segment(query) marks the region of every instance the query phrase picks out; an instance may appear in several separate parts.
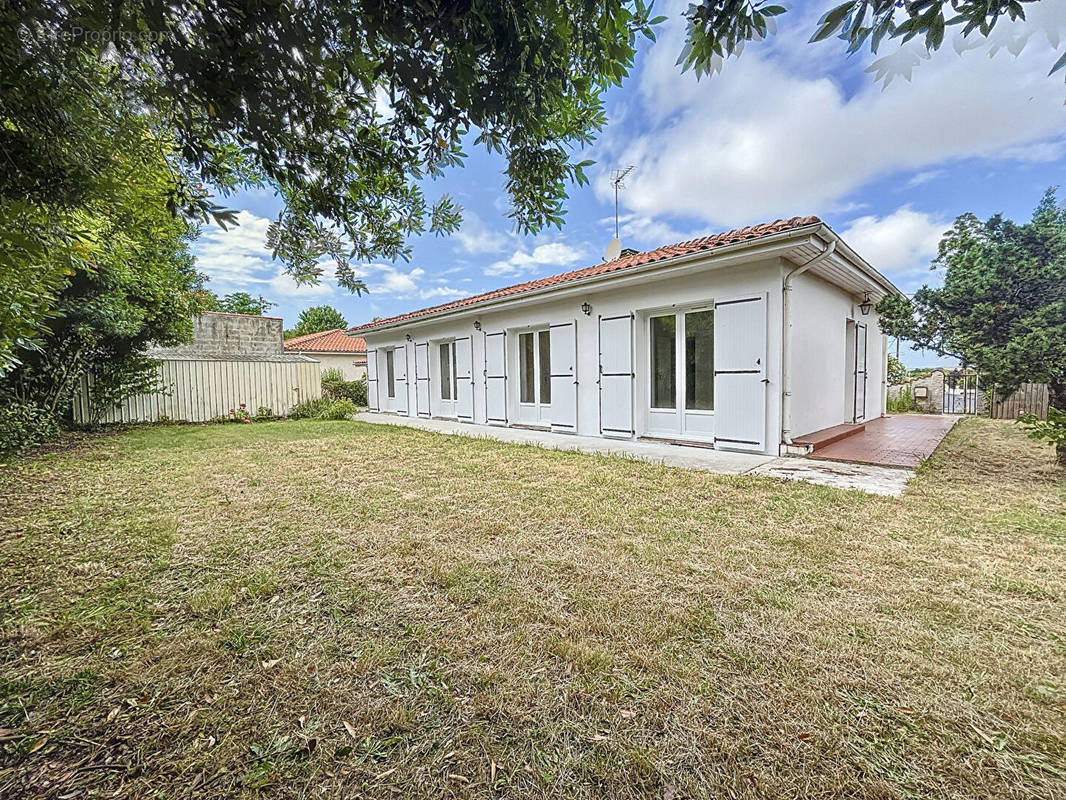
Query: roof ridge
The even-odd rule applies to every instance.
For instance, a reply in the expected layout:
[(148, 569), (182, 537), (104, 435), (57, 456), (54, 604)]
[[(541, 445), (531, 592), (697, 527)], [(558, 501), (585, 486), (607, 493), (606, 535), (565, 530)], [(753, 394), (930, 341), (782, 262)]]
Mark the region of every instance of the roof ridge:
[(735, 244), (812, 225), (823, 224), (818, 216), (797, 216), (741, 227), (700, 237), (621, 257), (614, 260), (508, 286), (348, 328), (345, 332), (350, 336), (360, 332), (373, 330), (387, 325), (429, 316), (441, 311), (461, 308), (486, 300), (518, 296), (532, 290), (566, 283), (579, 278), (605, 274), (699, 252), (728, 244)]
[[(361, 337), (349, 336), (344, 328), (336, 328), (288, 338), (283, 344), (283, 349), (290, 352), (299, 351), (326, 353), (359, 353), (365, 351), (365, 342)], [(361, 342), (363, 350), (359, 347)]]
[(331, 329), (325, 331), (321, 331), (298, 335), (285, 340), (286, 343), (300, 342), (330, 334), (340, 331), (346, 331), (346, 328), (341, 327), (337, 328)]

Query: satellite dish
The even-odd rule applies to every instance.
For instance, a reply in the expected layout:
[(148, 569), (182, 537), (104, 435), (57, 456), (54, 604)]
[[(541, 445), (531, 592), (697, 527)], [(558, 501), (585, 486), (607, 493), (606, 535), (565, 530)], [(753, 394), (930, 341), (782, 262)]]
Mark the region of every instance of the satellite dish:
[(607, 245), (604, 259), (608, 262), (618, 259), (620, 257), (622, 248), (620, 240), (617, 238), (613, 238)]

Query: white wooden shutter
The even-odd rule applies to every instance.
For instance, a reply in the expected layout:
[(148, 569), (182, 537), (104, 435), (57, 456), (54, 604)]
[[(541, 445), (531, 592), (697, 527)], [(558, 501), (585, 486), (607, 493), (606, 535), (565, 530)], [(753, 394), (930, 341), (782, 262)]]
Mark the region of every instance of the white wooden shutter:
[(577, 377), (576, 373), (577, 355), (576, 321), (549, 325), (549, 343), (551, 402), (551, 428), (556, 431), (574, 433), (577, 429)]
[(409, 403), (407, 377), (408, 349), (405, 344), (396, 348), (394, 352), (394, 373), (395, 393), (394, 404), (396, 413), (409, 415)]
[(470, 336), (455, 338), (456, 409), (456, 415), (459, 420), (473, 421), (473, 389), (472, 366), (472, 340)]
[(633, 419), (633, 314), (620, 316), (600, 317), (598, 321), (599, 357), (599, 410), (601, 434), (607, 436), (632, 436), (634, 432)]
[(369, 410), (375, 412), (380, 410), (378, 382), (378, 374), (377, 349), (368, 349), (367, 354), (367, 384), (368, 406)]
[(855, 373), (854, 422), (860, 422), (865, 419), (867, 368), (867, 326), (862, 323), (857, 323), (855, 329)]
[(763, 451), (765, 447), (767, 392), (766, 365), (766, 294), (720, 301), (714, 305), (715, 413), (715, 443), (727, 449)]
[(420, 417), (427, 417), (431, 416), (430, 405), (430, 380), (429, 357), (429, 344), (425, 342), (415, 343), (414, 349), (415, 353), (414, 367), (415, 371), (415, 388), (416, 414)]
[(485, 376), (486, 398), (486, 419), (489, 424), (507, 425), (506, 382), (506, 333), (502, 331), (485, 335)]

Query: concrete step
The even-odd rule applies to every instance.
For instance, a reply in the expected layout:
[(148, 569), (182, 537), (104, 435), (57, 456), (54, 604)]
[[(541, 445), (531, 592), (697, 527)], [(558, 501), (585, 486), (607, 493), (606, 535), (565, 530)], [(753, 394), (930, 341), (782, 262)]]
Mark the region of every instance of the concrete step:
[(865, 422), (855, 424), (841, 424), (800, 436), (794, 438), (791, 446), (786, 447), (787, 454), (794, 455), (808, 455), (818, 450), (848, 437), (863, 432), (866, 427)]

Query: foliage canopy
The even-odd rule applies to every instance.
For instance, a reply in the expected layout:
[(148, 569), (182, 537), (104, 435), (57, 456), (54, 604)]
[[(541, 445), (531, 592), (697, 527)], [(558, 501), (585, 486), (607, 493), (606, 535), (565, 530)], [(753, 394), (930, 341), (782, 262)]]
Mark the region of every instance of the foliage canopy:
[(971, 213), (960, 216), (942, 238), (934, 266), (945, 270), (941, 288), (923, 287), (914, 295), (913, 303), (882, 303), (879, 309), (885, 316), (887, 330), (899, 331), (917, 347), (928, 348), (976, 367), (990, 383), (1007, 392), (1026, 381), (1048, 383), (1053, 407), (1066, 411), (1066, 207), (1057, 202), (1055, 188), (1048, 188), (1029, 222), (1020, 224), (996, 215), (983, 222)]
[(300, 312), (296, 326), (292, 329), (285, 332), (286, 338), (348, 327), (348, 322), (339, 310), (329, 305), (311, 306)]

